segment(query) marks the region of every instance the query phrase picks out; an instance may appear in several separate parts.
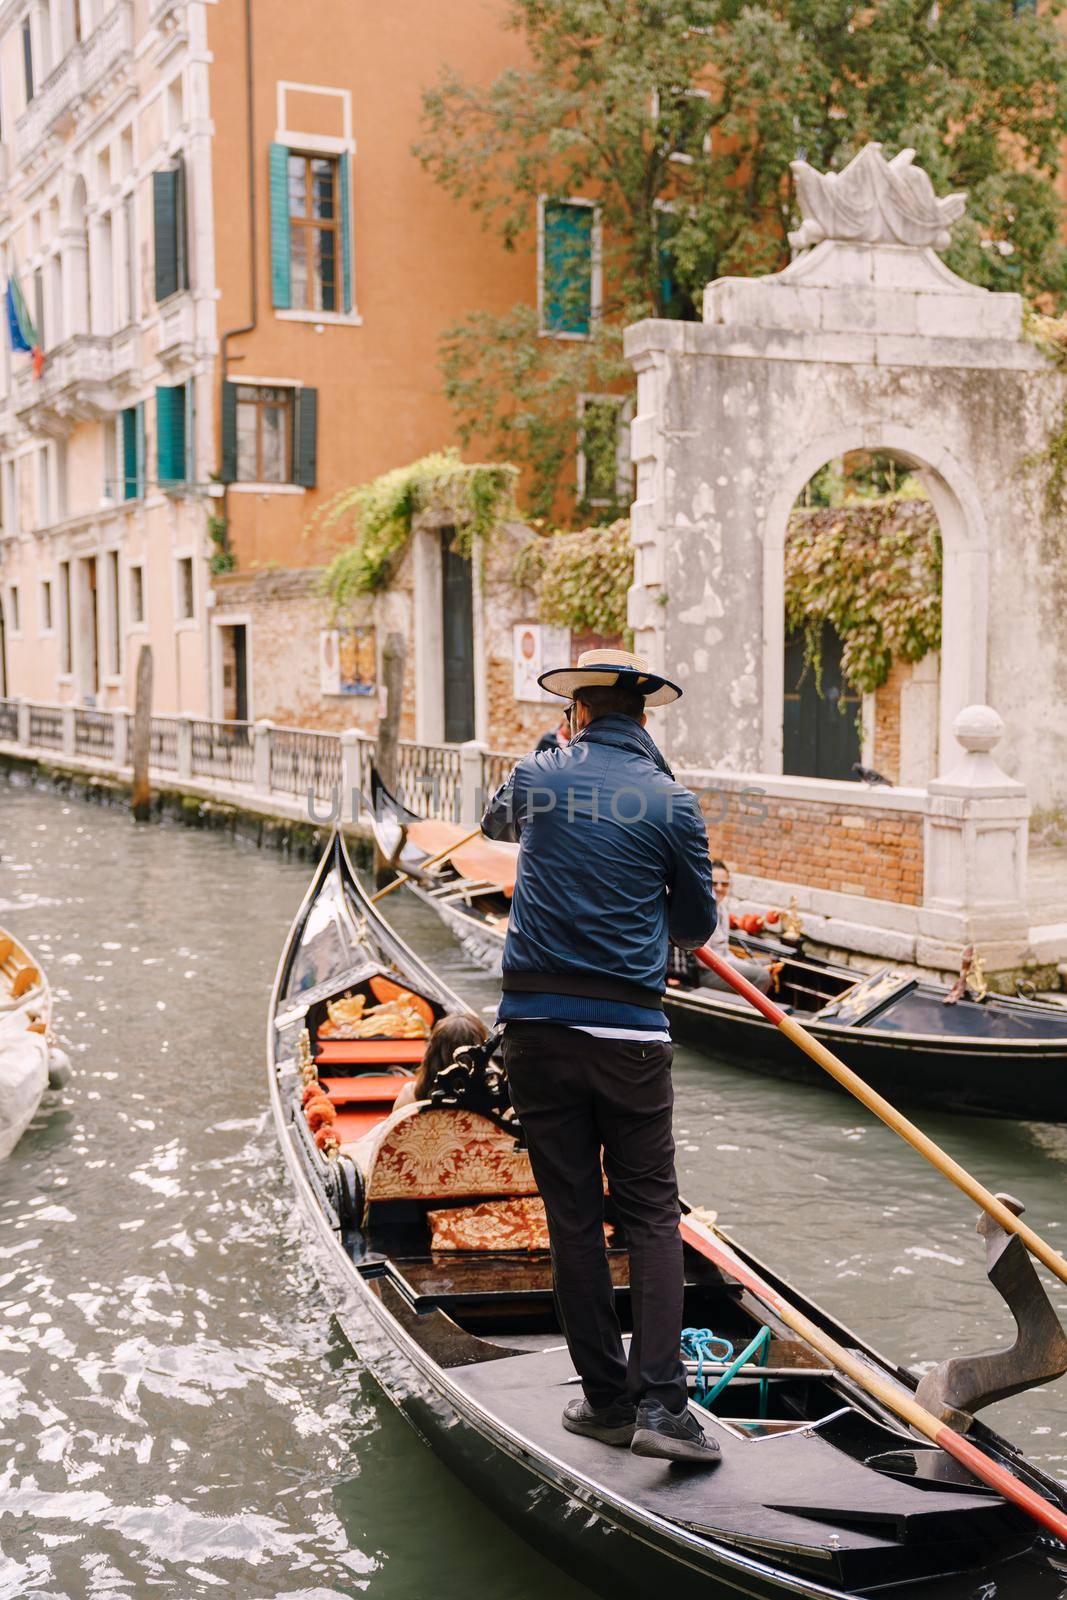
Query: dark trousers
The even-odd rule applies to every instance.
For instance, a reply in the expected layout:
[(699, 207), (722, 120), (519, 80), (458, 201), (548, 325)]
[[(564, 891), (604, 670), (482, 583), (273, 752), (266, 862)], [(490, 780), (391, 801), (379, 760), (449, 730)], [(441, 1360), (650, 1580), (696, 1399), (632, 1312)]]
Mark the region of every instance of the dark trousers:
[[(526, 1133), (532, 1166), (547, 1213), (557, 1306), (568, 1346), (589, 1403), (598, 1408), (622, 1397), (658, 1399), (676, 1413), (686, 1405), (686, 1374), (680, 1359), (684, 1274), (672, 1127), (673, 1094), (670, 1044), (603, 1039), (549, 1022), (508, 1023), (502, 1049), (513, 1103)], [(627, 1363), (616, 1313), (603, 1233), (604, 1207), (601, 1148), (612, 1200), (625, 1228), (629, 1253), (633, 1332)]]

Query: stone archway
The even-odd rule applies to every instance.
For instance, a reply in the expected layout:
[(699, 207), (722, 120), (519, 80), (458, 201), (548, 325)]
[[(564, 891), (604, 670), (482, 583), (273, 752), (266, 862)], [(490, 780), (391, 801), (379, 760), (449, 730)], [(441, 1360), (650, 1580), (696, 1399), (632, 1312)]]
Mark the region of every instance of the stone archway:
[(631, 519), (636, 557), (629, 615), (639, 649), (690, 691), (662, 731), (672, 759), (681, 768), (768, 774), (781, 771), (782, 551), (790, 509), (806, 481), (825, 461), (853, 448), (887, 452), (923, 475), (941, 526), (945, 549), (943, 677), (940, 710), (942, 759), (952, 758), (952, 721), (966, 705), (987, 700), (1005, 720), (1004, 758), (1033, 782), (1036, 801), (1067, 796), (1067, 733), (1055, 671), (1035, 673), (1034, 652), (1063, 659), (1060, 623), (1045, 600), (1048, 555), (1040, 474), (1021, 472), (1022, 462), (1043, 452), (1067, 393), (1064, 375), (1024, 337), (1020, 296), (986, 291), (956, 277), (938, 257), (963, 198), (939, 200), (907, 152), (888, 163), (874, 144), (840, 174), (797, 173), (804, 225), (793, 241), (801, 253), (783, 272), (763, 278), (718, 280), (706, 289), (702, 324), (646, 320), (627, 331), (627, 351), (638, 375), (638, 404), (631, 435), (639, 482)]
[(963, 707), (986, 699), (986, 643), (988, 623), (988, 532), (977, 486), (968, 471), (948, 451), (932, 451), (929, 442), (909, 429), (888, 425), (876, 433), (860, 425), (809, 438), (783, 473), (780, 485), (769, 501), (758, 534), (762, 555), (763, 626), (763, 699), (761, 769), (769, 773), (781, 773), (784, 634), (784, 551), (791, 512), (804, 486), (824, 463), (858, 450), (879, 451), (920, 476), (934, 506), (944, 549), (942, 589), (942, 670), (940, 675), (939, 748), (951, 751), (953, 719)]

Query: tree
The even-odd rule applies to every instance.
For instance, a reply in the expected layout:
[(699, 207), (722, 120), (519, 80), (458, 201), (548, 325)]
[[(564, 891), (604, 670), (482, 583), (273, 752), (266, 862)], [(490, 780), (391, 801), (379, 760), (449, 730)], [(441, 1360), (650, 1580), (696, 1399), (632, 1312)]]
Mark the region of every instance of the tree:
[(582, 392), (625, 391), (630, 382), (621, 347), (621, 328), (642, 315), (695, 318), (704, 284), (721, 274), (775, 271), (788, 260), (787, 232), (797, 221), (788, 163), (800, 155), (822, 171), (842, 167), (870, 139), (882, 140), (888, 157), (911, 145), (940, 193), (966, 188), (970, 204), (945, 259), (967, 278), (990, 288), (1012, 288), (1057, 304), (1067, 291), (1067, 262), (1055, 176), (1067, 121), (1067, 45), (1055, 25), (1063, 0), (1036, 8), (1021, 0), (574, 0), (503, 0), (507, 22), (522, 38), (525, 61), (488, 84), (471, 84), (450, 68), (423, 95), (423, 136), (414, 149), (428, 171), (451, 195), (466, 200), (511, 250), (534, 236), (539, 196), (594, 199), (599, 209), (603, 295), (599, 318), (585, 340), (544, 337), (536, 306), (517, 305), (501, 316), (475, 310), (444, 332), (443, 375), (464, 442), (477, 435), (526, 468), (530, 509), (548, 515), (564, 492), (576, 499), (575, 460)]

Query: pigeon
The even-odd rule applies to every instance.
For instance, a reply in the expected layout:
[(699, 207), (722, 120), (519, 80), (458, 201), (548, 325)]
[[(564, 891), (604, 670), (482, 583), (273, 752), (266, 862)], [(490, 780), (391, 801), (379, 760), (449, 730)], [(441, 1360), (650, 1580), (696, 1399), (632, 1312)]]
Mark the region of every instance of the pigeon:
[(852, 765), (851, 771), (858, 780), (869, 786), (892, 786), (889, 780), (883, 775), (874, 769), (866, 767), (858, 762)]

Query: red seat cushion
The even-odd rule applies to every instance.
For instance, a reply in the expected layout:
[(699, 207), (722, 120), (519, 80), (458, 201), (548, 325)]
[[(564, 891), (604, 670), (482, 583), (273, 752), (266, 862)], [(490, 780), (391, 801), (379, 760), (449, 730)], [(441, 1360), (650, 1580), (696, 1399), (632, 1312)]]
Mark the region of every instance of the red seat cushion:
[(315, 1060), (318, 1065), (404, 1065), (421, 1064), (426, 1048), (426, 1041), (418, 1039), (399, 1040), (377, 1039), (358, 1039), (354, 1040), (319, 1040)]
[(359, 1104), (364, 1105), (375, 1103), (385, 1106), (391, 1106), (403, 1085), (409, 1081), (406, 1077), (395, 1075), (386, 1076), (369, 1074), (358, 1077), (329, 1077), (323, 1082), (328, 1098), (336, 1105)]

